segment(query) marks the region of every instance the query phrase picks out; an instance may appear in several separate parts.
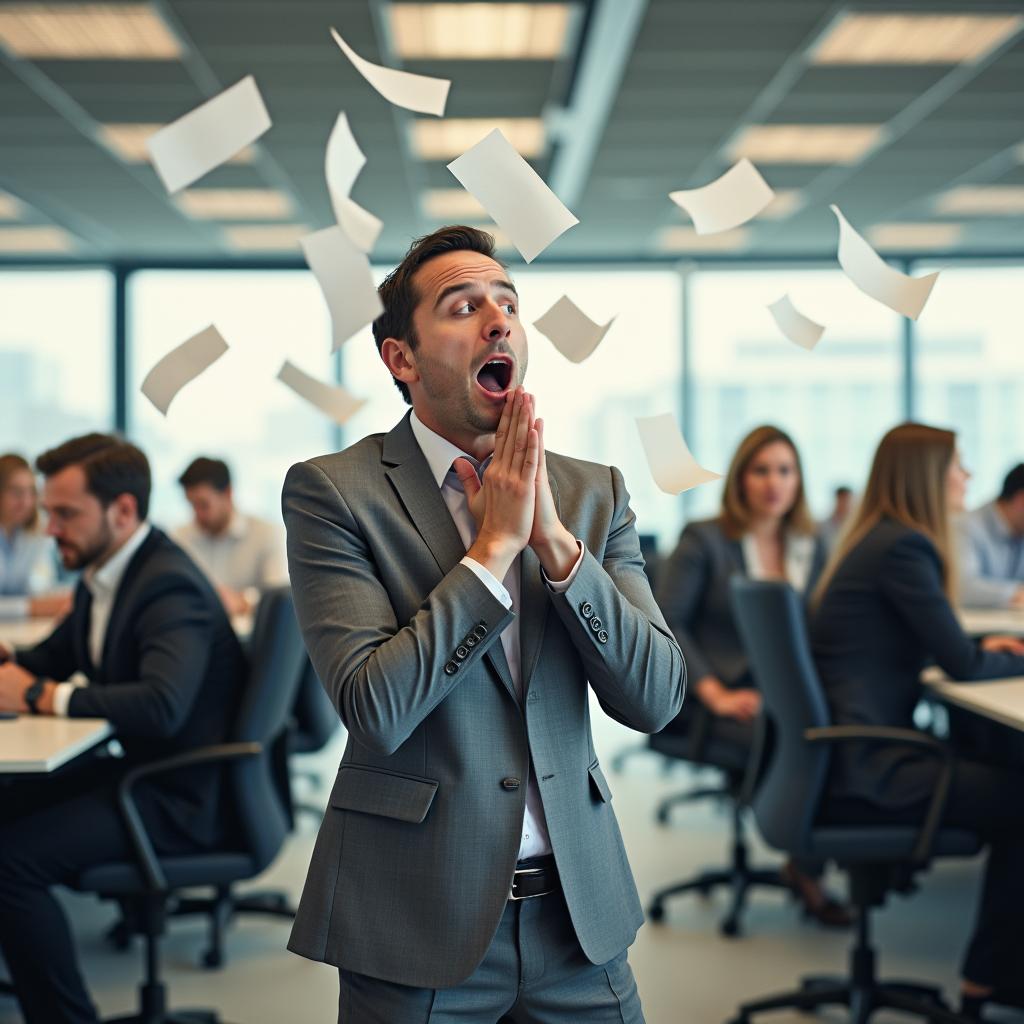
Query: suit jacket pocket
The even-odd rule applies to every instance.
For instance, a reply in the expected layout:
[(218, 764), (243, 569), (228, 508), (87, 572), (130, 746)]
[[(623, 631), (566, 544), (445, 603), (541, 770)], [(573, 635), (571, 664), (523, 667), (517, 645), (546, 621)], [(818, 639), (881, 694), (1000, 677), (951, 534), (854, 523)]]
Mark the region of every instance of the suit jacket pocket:
[(331, 807), (387, 817), (411, 823), (420, 823), (425, 819), (438, 787), (438, 781), (416, 776), (401, 774), (367, 766), (342, 764), (330, 798)]
[(612, 793), (598, 761), (595, 760), (588, 768), (591, 784), (596, 794), (605, 803), (610, 802), (612, 798)]

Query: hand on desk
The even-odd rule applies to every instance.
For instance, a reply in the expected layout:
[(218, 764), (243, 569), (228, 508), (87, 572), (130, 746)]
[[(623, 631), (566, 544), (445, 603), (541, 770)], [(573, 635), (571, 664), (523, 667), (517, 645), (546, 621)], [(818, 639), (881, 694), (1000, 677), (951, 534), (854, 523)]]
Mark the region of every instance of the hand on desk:
[(62, 618), (70, 612), (72, 605), (72, 596), (70, 592), (59, 592), (51, 594), (46, 594), (31, 598), (29, 602), (29, 616), (37, 618)]
[(1018, 637), (997, 635), (984, 637), (981, 642), (982, 649), (993, 652), (1001, 652), (1019, 655), (1024, 655), (1024, 640)]
[(0, 666), (0, 711), (6, 711), (23, 713), (29, 710), (23, 698), (24, 692), (33, 681), (34, 677), (30, 672), (15, 663), (8, 661)]

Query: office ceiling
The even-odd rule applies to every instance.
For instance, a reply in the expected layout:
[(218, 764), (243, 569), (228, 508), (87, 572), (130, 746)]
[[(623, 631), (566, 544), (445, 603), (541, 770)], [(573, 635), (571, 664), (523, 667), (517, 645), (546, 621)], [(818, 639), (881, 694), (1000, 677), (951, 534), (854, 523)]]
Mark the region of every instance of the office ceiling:
[[(97, 139), (104, 123), (168, 123), (249, 73), (255, 76), (274, 122), (248, 164), (225, 164), (200, 181), (200, 188), (280, 189), (293, 207), (285, 222), (315, 230), (333, 222), (323, 175), (324, 146), (336, 116), (343, 109), (368, 160), (352, 197), (385, 221), (373, 258), (388, 262), (405, 250), (411, 238), (437, 225), (422, 207), (426, 190), (458, 187), (442, 160), (425, 161), (413, 156), (409, 128), (418, 116), (388, 105), (354, 70), (328, 35), (333, 24), (363, 57), (452, 80), (447, 118), (543, 117), (548, 143), (532, 163), (582, 221), (541, 256), (541, 261), (652, 259), (677, 255), (830, 257), (835, 253), (837, 226), (827, 204), (838, 203), (854, 226), (900, 253), (1024, 255), (1024, 20), (981, 59), (954, 64), (839, 66), (813, 64), (807, 53), (837, 20), (852, 11), (987, 11), (1024, 16), (1024, 3), (929, 0), (871, 5), (802, 0), (578, 0), (563, 57), (551, 60), (397, 60), (385, 0), (152, 0), (151, 5), (182, 44), (181, 59), (152, 61), (28, 59), (0, 48), (0, 191), (14, 197), (0, 232), (39, 225), (61, 229), (50, 236), (72, 241), (72, 258), (135, 261), (220, 261), (301, 258), (299, 251), (243, 251), (230, 243), (225, 222), (196, 220), (169, 197), (149, 164), (124, 162)], [(789, 212), (757, 219), (739, 236), (695, 238), (667, 192), (706, 184), (732, 165), (731, 147), (750, 125), (830, 124), (883, 126), (883, 141), (866, 156), (848, 163), (755, 162), (776, 191), (798, 190)], [(1001, 186), (1017, 213), (961, 213), (943, 209), (944, 195), (967, 186)], [(917, 225), (915, 238), (891, 225)], [(0, 14), (17, 4), (0, 0)]]

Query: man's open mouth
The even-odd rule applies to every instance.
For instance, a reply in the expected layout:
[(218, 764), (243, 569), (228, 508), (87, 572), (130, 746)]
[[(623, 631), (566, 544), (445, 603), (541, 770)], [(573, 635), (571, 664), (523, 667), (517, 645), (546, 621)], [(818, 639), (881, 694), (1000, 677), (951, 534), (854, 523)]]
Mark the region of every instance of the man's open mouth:
[(513, 365), (511, 359), (505, 355), (488, 360), (477, 373), (477, 381), (481, 388), (490, 394), (502, 397), (512, 383), (513, 371)]

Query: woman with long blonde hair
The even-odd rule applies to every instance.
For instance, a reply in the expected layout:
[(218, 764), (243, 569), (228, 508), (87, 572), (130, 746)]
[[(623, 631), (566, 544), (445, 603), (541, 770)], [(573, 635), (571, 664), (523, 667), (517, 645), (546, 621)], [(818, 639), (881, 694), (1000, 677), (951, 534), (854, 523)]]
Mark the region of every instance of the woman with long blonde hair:
[[(955, 586), (950, 517), (963, 508), (968, 473), (961, 464), (953, 432), (908, 422), (889, 431), (878, 446), (860, 506), (824, 573), (813, 598), (810, 631), (813, 651), (834, 724), (914, 728), (913, 711), (922, 694), (921, 671), (932, 660), (954, 679), (971, 680), (1024, 675), (1024, 642), (1009, 637), (990, 637), (977, 643), (964, 634), (949, 600)], [(1020, 970), (1024, 960), (1024, 772), (967, 758), (957, 760), (942, 823), (974, 831), (987, 839), (991, 845), (978, 921), (962, 968), (964, 1013), (977, 1018), (985, 1000), (1024, 1007)], [(904, 744), (873, 742), (843, 744), (835, 750), (822, 817), (832, 823), (921, 823), (941, 771), (938, 760)]]
[[(744, 764), (753, 743), (754, 723), (762, 704), (732, 615), (729, 580), (736, 573), (760, 579), (785, 579), (801, 593), (809, 592), (824, 566), (825, 554), (806, 502), (802, 469), (797, 449), (790, 436), (775, 426), (765, 425), (754, 429), (739, 442), (726, 477), (718, 516), (688, 524), (658, 577), (657, 600), (684, 654), (692, 685), (682, 713), (669, 729), (683, 734), (698, 731), (718, 745), (736, 749), (738, 763)], [(818, 880), (820, 865), (797, 866), (793, 861), (785, 866), (782, 874), (809, 914), (826, 925), (843, 926), (850, 922), (847, 909), (828, 896)]]

